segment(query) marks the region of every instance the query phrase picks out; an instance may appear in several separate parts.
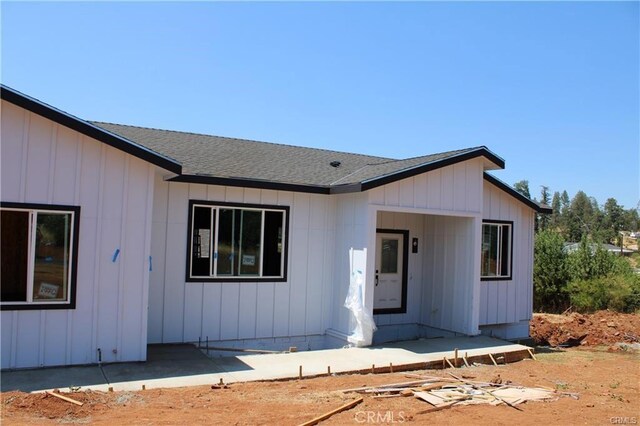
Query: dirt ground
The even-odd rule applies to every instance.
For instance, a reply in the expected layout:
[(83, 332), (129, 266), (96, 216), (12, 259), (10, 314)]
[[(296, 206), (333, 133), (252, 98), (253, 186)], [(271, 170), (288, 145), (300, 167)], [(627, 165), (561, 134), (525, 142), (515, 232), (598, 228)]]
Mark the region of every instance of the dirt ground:
[(640, 315), (634, 314), (626, 314), (603, 310), (592, 314), (569, 313), (564, 315), (544, 314), (535, 314), (530, 324), (530, 335), (537, 344), (556, 346), (562, 345), (575, 346), (579, 345), (584, 346), (609, 345), (613, 349), (617, 348), (616, 343), (640, 343)]
[[(18, 392), (5, 392), (0, 395), (2, 412), (0, 418), (2, 425), (80, 423), (119, 425), (169, 425), (178, 424), (251, 425), (255, 424), (294, 425), (302, 423), (355, 399), (361, 395), (353, 393), (345, 394), (337, 391), (348, 388), (416, 380), (409, 376), (413, 374), (448, 377), (449, 369), (387, 374), (342, 375), (301, 380), (231, 384), (225, 389), (213, 389), (209, 386), (108, 393), (84, 391), (65, 394), (86, 404), (80, 407), (51, 396)], [(545, 387), (579, 395), (578, 399), (563, 395), (550, 402), (527, 402), (518, 406), (522, 412), (510, 407), (485, 405), (457, 406), (440, 411), (420, 414), (432, 406), (413, 397), (401, 397), (381, 399), (365, 396), (362, 403), (321, 423), (328, 425), (389, 424), (499, 424), (637, 424), (640, 420), (640, 352), (633, 350), (610, 350), (608, 340), (605, 346), (590, 346), (586, 344), (574, 348), (550, 350), (538, 349), (537, 361), (529, 360), (498, 366), (481, 365), (455, 370), (455, 374), (463, 374), (477, 381), (490, 381), (499, 375), (502, 380), (525, 386)], [(581, 325), (588, 322), (599, 327), (601, 316), (588, 317)], [(621, 323), (614, 330), (624, 332)], [(639, 318), (626, 318), (625, 324)], [(635, 335), (640, 331), (636, 324)]]

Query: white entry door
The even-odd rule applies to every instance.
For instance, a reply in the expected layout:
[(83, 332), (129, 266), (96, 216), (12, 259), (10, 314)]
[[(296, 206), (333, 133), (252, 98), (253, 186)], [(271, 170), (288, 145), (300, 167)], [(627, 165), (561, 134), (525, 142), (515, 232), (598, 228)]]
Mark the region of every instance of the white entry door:
[(404, 291), (405, 293), (403, 272), (404, 266), (404, 258), (405, 236), (403, 232), (397, 233), (392, 233), (378, 232), (376, 240), (376, 251), (374, 301), (374, 313), (383, 313), (402, 312), (405, 310)]

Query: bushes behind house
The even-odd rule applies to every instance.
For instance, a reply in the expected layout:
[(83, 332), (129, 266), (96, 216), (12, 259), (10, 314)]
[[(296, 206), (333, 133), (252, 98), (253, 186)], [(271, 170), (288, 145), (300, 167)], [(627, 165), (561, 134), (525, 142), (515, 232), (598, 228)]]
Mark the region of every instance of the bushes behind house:
[(535, 311), (554, 312), (562, 312), (571, 306), (581, 312), (591, 312), (602, 309), (609, 309), (621, 312), (634, 312), (640, 309), (640, 276), (634, 273), (629, 263), (625, 258), (609, 252), (599, 245), (592, 245), (584, 238), (577, 250), (567, 253), (564, 248), (564, 241), (558, 233), (548, 230), (537, 233), (534, 251), (534, 307)]

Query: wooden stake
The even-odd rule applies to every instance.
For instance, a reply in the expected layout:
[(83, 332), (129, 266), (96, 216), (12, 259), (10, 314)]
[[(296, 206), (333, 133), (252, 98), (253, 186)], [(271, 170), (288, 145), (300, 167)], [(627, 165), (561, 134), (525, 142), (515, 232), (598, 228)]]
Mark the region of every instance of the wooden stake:
[(497, 366), (498, 365), (495, 359), (491, 353), (489, 353), (489, 356), (495, 366)]
[(330, 375), (331, 375), (331, 370), (330, 366), (327, 366), (327, 374)]
[(390, 373), (393, 373), (393, 365), (391, 362), (389, 365)]
[(507, 358), (506, 353), (503, 353), (503, 360), (504, 364), (507, 364)]
[(468, 364), (466, 353), (465, 354), (464, 358), (463, 356), (463, 361), (466, 367), (470, 367), (469, 362)]
[(372, 364), (371, 371), (372, 374), (375, 374), (375, 364)]
[[(422, 379), (424, 380), (411, 381), (395, 383), (372, 386), (369, 386), (340, 390), (340, 392), (345, 393), (364, 391), (371, 389), (377, 389), (382, 388), (386, 389), (411, 386), (422, 385), (429, 382), (429, 379)], [(452, 379), (435, 378), (432, 380), (443, 381), (452, 381)]]
[(146, 390), (146, 385), (143, 384), (142, 386), (142, 390)]
[(303, 423), (299, 426), (310, 426), (315, 425), (320, 422), (327, 419), (336, 414), (341, 412), (352, 408), (359, 404), (363, 401), (363, 397), (361, 397), (353, 401), (335, 409), (313, 419), (309, 421)]
[(537, 360), (537, 359), (534, 354), (533, 350), (531, 348), (527, 348), (527, 352), (528, 351), (530, 355), (533, 360)]
[(113, 392), (113, 390), (114, 392), (113, 387), (109, 387), (108, 390), (109, 392)]
[(457, 367), (454, 367), (454, 366), (446, 357), (444, 358), (447, 363), (450, 367), (455, 369)]
[(44, 392), (48, 395), (50, 395), (79, 406), (83, 406), (83, 403), (74, 399), (49, 391)]
[(302, 379), (302, 365), (300, 365), (299, 368), (299, 379)]
[(457, 368), (459, 366), (458, 359), (458, 350), (459, 349), (455, 348), (454, 353), (455, 367)]

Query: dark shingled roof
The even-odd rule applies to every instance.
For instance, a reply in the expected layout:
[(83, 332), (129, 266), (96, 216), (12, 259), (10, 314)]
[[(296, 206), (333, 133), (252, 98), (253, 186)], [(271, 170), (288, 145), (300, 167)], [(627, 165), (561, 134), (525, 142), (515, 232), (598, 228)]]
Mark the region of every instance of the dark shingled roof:
[[(415, 170), (424, 167), (436, 168), (482, 155), (488, 158), (500, 168), (504, 166), (504, 161), (484, 147), (469, 148), (401, 160), (319, 149), (215, 136), (98, 122), (92, 122), (97, 126), (173, 159), (182, 165), (182, 176), (175, 179), (182, 181), (196, 181), (215, 183), (207, 178), (228, 180), (268, 182), (278, 184), (319, 188), (328, 193), (330, 188), (349, 187), (395, 176), (399, 179), (429, 170)], [(331, 162), (340, 162), (338, 167), (331, 166)]]
[[(0, 94), (2, 99), (108, 145), (156, 165), (177, 175), (169, 180), (176, 181), (329, 194), (336, 193), (363, 191), (473, 158), (485, 157), (485, 169), (504, 168), (504, 160), (483, 146), (400, 160), (388, 158), (238, 139), (89, 121), (81, 119), (4, 85), (0, 83)], [(485, 172), (484, 179), (541, 213), (551, 213), (549, 206), (542, 206), (519, 193), (510, 186)]]

